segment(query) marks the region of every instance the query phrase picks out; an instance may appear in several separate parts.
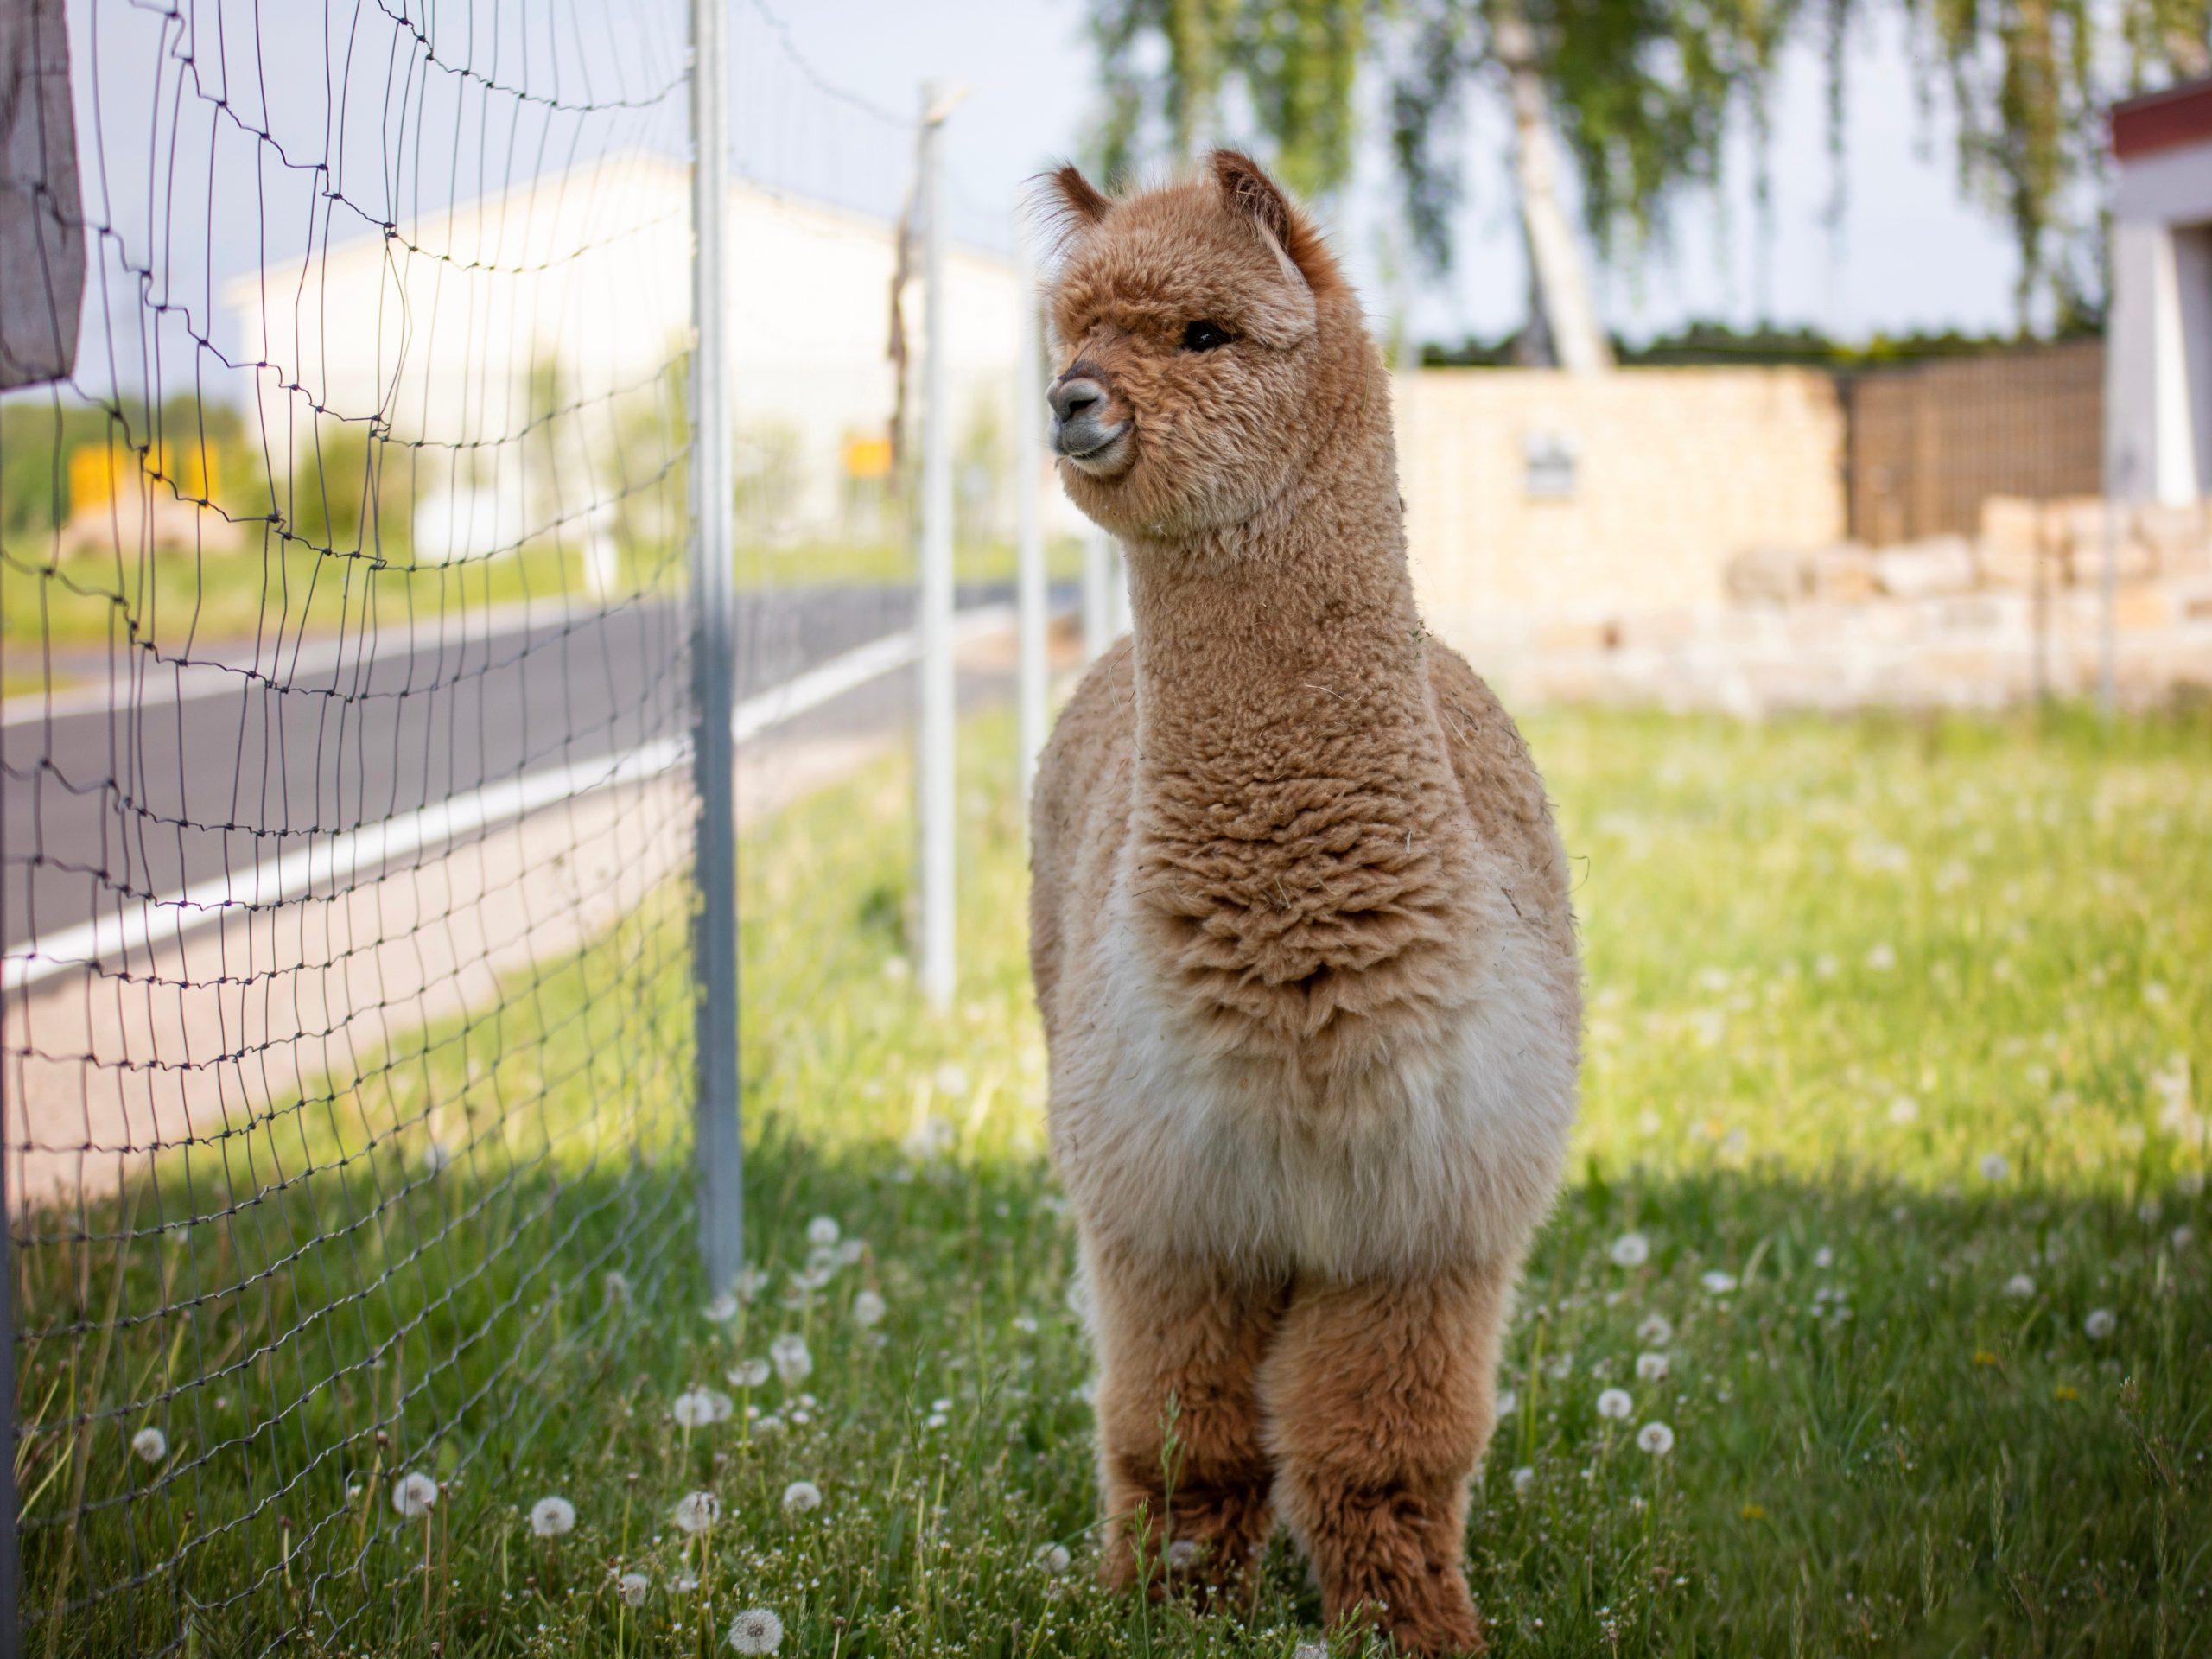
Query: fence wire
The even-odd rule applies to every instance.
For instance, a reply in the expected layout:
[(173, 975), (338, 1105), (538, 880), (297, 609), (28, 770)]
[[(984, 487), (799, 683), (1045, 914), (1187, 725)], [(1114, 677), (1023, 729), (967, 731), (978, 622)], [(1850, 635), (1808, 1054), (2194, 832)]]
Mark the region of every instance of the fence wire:
[[(562, 1368), (620, 1332), (632, 1300), (689, 1259), (688, 780), (686, 9), (679, 3), (341, 0), (272, 7), (240, 0), (79, 0), (66, 15), (79, 190), (53, 212), (88, 247), (84, 303), (73, 372), (0, 401), (0, 527), (5, 1135), (24, 1648), (92, 1654), (271, 1649), (305, 1635), (336, 1651), (434, 1587), (417, 1493), (448, 1508), (489, 1482), (563, 1408)], [(65, 8), (41, 1), (21, 13), (50, 77)]]

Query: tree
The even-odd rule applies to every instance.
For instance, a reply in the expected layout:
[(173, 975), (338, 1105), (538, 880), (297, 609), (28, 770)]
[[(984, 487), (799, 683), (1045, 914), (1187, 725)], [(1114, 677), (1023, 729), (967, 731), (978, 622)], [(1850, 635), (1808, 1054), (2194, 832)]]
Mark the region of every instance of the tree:
[[(1784, 48), (1805, 39), (1825, 54), (1832, 157), (1841, 160), (1846, 41), (1884, 0), (1089, 0), (1107, 101), (1099, 157), (1110, 174), (1162, 149), (1187, 155), (1216, 137), (1224, 101), (1235, 100), (1294, 187), (1325, 194), (1349, 175), (1361, 77), (1371, 77), (1387, 109), (1389, 142), (1416, 250), (1433, 269), (1449, 264), (1451, 217), (1460, 194), (1458, 123), (1469, 98), (1501, 97), (1516, 129), (1515, 179), (1532, 269), (1531, 337), (1550, 340), (1552, 358), (1577, 366), (1605, 361), (1579, 245), (1560, 203), (1556, 149), (1562, 145), (1580, 186), (1586, 232), (1601, 260), (1630, 264), (1665, 232), (1669, 208), (1684, 194), (1717, 187), (1724, 143), (1736, 123), (1748, 124), (1760, 162), (1756, 194), (1764, 217), (1770, 94)], [(2101, 164), (2101, 108), (2113, 98), (2208, 66), (2212, 0), (1894, 0), (1919, 48), (1928, 99), (1947, 98), (1957, 118), (1962, 181), (2006, 218), (2021, 258), (2017, 302), (2024, 322), (2040, 299), (2067, 322), (2095, 305), (2098, 223), (2077, 189)]]

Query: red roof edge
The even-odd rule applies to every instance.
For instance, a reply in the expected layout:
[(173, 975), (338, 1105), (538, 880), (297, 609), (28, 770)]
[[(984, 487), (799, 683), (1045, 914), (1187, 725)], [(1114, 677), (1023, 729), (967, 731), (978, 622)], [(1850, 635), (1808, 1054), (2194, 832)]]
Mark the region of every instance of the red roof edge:
[(2212, 77), (2185, 82), (2157, 92), (2113, 104), (2110, 111), (2111, 145), (2115, 157), (2124, 159), (2178, 146), (2212, 141)]

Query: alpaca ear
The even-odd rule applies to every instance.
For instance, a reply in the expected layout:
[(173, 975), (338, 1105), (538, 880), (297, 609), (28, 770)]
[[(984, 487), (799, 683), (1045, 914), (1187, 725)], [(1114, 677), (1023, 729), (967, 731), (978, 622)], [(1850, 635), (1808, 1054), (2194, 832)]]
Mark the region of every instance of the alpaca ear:
[(1212, 152), (1210, 169), (1230, 208), (1255, 226), (1274, 254), (1287, 281), (1318, 289), (1333, 270), (1314, 232), (1280, 188), (1253, 159), (1241, 152), (1223, 149)]
[(1221, 148), (1214, 151), (1211, 159), (1211, 172), (1231, 209), (1253, 221), (1279, 245), (1287, 246), (1292, 238), (1293, 211), (1282, 191), (1255, 161), (1240, 152)]
[(1111, 200), (1090, 183), (1076, 166), (1070, 162), (1038, 177), (1035, 213), (1049, 242), (1062, 244), (1103, 221), (1113, 206)]

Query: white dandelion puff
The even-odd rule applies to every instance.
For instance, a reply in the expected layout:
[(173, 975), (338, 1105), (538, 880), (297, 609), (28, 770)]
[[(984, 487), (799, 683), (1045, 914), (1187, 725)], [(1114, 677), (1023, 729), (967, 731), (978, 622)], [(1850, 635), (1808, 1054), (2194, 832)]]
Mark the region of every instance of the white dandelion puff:
[(836, 1260), (842, 1265), (855, 1265), (863, 1258), (867, 1251), (866, 1240), (856, 1236), (843, 1238), (837, 1245), (836, 1250)]
[(410, 1471), (403, 1476), (393, 1486), (391, 1500), (394, 1510), (405, 1519), (419, 1518), (428, 1514), (438, 1501), (439, 1491), (437, 1482), (429, 1475), (418, 1471)]
[(602, 1275), (602, 1294), (605, 1303), (610, 1306), (628, 1306), (632, 1300), (633, 1292), (631, 1281), (627, 1276), (620, 1271), (610, 1270)]
[(1058, 1576), (1069, 1571), (1072, 1559), (1071, 1554), (1065, 1546), (1056, 1543), (1043, 1545), (1034, 1553), (1033, 1561), (1040, 1570), (1052, 1576)]
[(671, 1407), (671, 1415), (679, 1426), (687, 1429), (699, 1428), (727, 1420), (732, 1414), (733, 1404), (728, 1396), (706, 1388), (695, 1388), (677, 1395)]
[(953, 1125), (944, 1118), (933, 1116), (921, 1122), (906, 1136), (901, 1149), (911, 1162), (929, 1163), (950, 1152), (957, 1136)]
[(2018, 1272), (2008, 1279), (2004, 1287), (2005, 1293), (2011, 1300), (2024, 1300), (2032, 1298), (2037, 1293), (2037, 1282), (2031, 1274)]
[(1833, 1249), (1824, 1244), (1815, 1251), (1812, 1259), (1813, 1264), (1817, 1269), (1827, 1270), (1833, 1266), (1834, 1257)]
[(1636, 1334), (1638, 1341), (1652, 1346), (1662, 1346), (1672, 1340), (1674, 1330), (1670, 1321), (1662, 1314), (1655, 1312), (1646, 1316), (1637, 1327)]
[(2085, 1319), (2083, 1325), (2084, 1332), (2093, 1340), (2102, 1341), (2112, 1336), (2116, 1329), (2116, 1316), (2110, 1309), (2098, 1308), (2091, 1312)]
[(1512, 1470), (1510, 1479), (1512, 1489), (1516, 1497), (1524, 1496), (1534, 1483), (1536, 1475), (1533, 1467), (1523, 1465)]
[(162, 1462), (168, 1453), (168, 1444), (165, 1433), (158, 1427), (149, 1426), (142, 1428), (134, 1434), (130, 1442), (130, 1449), (143, 1461), (150, 1465)]
[(632, 1609), (643, 1605), (650, 1588), (650, 1579), (643, 1573), (632, 1571), (621, 1574), (617, 1582), (617, 1592), (624, 1605)]
[(1600, 1392), (1596, 1401), (1596, 1410), (1600, 1417), (1611, 1420), (1625, 1420), (1633, 1412), (1633, 1401), (1626, 1391), (1618, 1388), (1609, 1388)]
[(727, 1643), (738, 1653), (747, 1655), (769, 1655), (776, 1651), (783, 1637), (784, 1626), (779, 1616), (767, 1608), (752, 1608), (736, 1614), (727, 1633)]
[(1649, 1257), (1649, 1243), (1645, 1235), (1639, 1231), (1630, 1231), (1619, 1236), (1611, 1245), (1609, 1254), (1613, 1263), (1619, 1267), (1631, 1268), (1644, 1264)]
[(806, 1232), (810, 1244), (819, 1249), (829, 1249), (836, 1246), (842, 1236), (842, 1226), (833, 1217), (820, 1214), (808, 1223)]
[(779, 1415), (772, 1414), (761, 1416), (752, 1424), (752, 1433), (758, 1437), (772, 1437), (781, 1434), (786, 1427), (784, 1419)]
[(880, 1324), (887, 1315), (887, 1305), (880, 1294), (870, 1288), (864, 1288), (855, 1294), (850, 1310), (853, 1321), (863, 1329), (870, 1329)]
[(1702, 1275), (1701, 1283), (1708, 1293), (1716, 1296), (1732, 1293), (1738, 1288), (1738, 1281), (1734, 1274), (1720, 1270), (1710, 1270)]
[(1892, 1124), (1904, 1126), (1916, 1121), (1919, 1113), (1918, 1102), (1909, 1096), (1897, 1096), (1888, 1108), (1888, 1118)]
[(1165, 1553), (1167, 1565), (1173, 1570), (1186, 1570), (1195, 1564), (1198, 1558), (1198, 1546), (1194, 1541), (1188, 1539), (1176, 1539), (1169, 1544)]
[(1500, 1389), (1497, 1395), (1496, 1414), (1501, 1419), (1512, 1415), (1517, 1409), (1517, 1392), (1511, 1389)]
[(1876, 945), (1868, 950), (1865, 958), (1866, 967), (1875, 971), (1887, 971), (1896, 967), (1897, 957), (1894, 947), (1885, 942)]
[(1643, 1426), (1637, 1433), (1637, 1443), (1640, 1449), (1655, 1457), (1664, 1456), (1671, 1451), (1675, 1443), (1675, 1432), (1665, 1423), (1655, 1421)]
[(813, 1366), (810, 1352), (804, 1338), (797, 1333), (785, 1333), (776, 1338), (771, 1345), (770, 1358), (778, 1376), (786, 1387), (795, 1387), (810, 1375)]
[(1651, 1351), (1639, 1353), (1636, 1363), (1636, 1373), (1639, 1380), (1648, 1382), (1660, 1381), (1667, 1378), (1670, 1371), (1670, 1360), (1664, 1351)]
[(566, 1497), (550, 1496), (537, 1500), (530, 1511), (530, 1523), (533, 1535), (543, 1538), (558, 1536), (570, 1532), (575, 1527), (576, 1513), (574, 1506)]
[(782, 1495), (782, 1506), (787, 1514), (804, 1514), (818, 1509), (823, 1502), (823, 1495), (818, 1486), (810, 1481), (798, 1480), (788, 1484)]
[(735, 1319), (741, 1309), (741, 1301), (734, 1291), (725, 1291), (716, 1296), (706, 1305), (702, 1311), (704, 1318), (714, 1324), (728, 1324)]
[(719, 1520), (721, 1511), (721, 1501), (713, 1494), (704, 1491), (696, 1491), (687, 1494), (677, 1502), (671, 1513), (672, 1521), (685, 1535), (695, 1535), (707, 1530)]
[(948, 1096), (963, 1096), (969, 1093), (972, 1086), (969, 1075), (965, 1069), (955, 1064), (947, 1063), (938, 1066), (933, 1075), (933, 1084), (937, 1092)]
[(749, 1389), (765, 1386), (772, 1374), (770, 1364), (766, 1360), (755, 1357), (744, 1359), (726, 1370), (726, 1377), (733, 1385), (741, 1389)]
[(679, 1596), (687, 1596), (696, 1591), (700, 1581), (696, 1575), (687, 1573), (680, 1573), (671, 1581), (671, 1591)]
[(764, 1268), (747, 1267), (741, 1269), (732, 1287), (733, 1290), (741, 1301), (748, 1304), (755, 1300), (769, 1284), (771, 1276)]
[(1991, 1152), (1981, 1157), (1979, 1165), (1980, 1173), (1985, 1180), (1993, 1183), (2004, 1180), (2009, 1173), (2009, 1162), (2001, 1153)]

